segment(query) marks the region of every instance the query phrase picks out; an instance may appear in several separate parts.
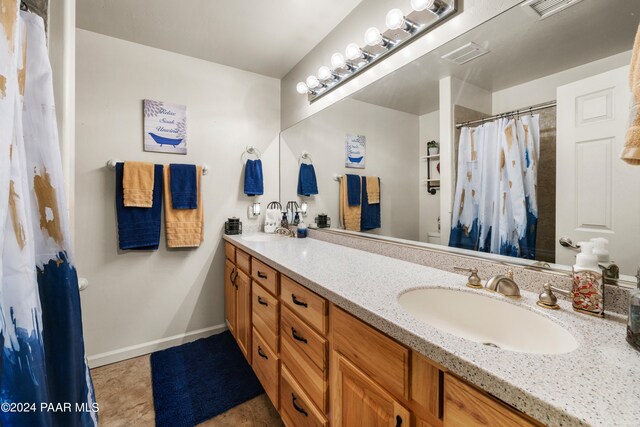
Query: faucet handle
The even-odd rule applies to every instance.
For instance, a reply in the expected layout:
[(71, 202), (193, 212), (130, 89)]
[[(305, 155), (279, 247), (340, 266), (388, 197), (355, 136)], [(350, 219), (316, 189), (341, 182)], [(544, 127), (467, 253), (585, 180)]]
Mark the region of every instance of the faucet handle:
[(479, 276), (478, 277), (478, 272), (477, 268), (473, 268), (467, 269), (469, 268), (454, 267), (454, 270), (459, 271), (467, 272), (471, 275), (468, 277), (467, 286), (473, 288), (482, 288), (481, 280)]
[(557, 298), (554, 293), (554, 291), (565, 296), (570, 296), (570, 292), (553, 286), (549, 283), (545, 283), (543, 286), (543, 291), (539, 294), (539, 298), (536, 304), (544, 308), (553, 309), (558, 309), (560, 308), (557, 303)]

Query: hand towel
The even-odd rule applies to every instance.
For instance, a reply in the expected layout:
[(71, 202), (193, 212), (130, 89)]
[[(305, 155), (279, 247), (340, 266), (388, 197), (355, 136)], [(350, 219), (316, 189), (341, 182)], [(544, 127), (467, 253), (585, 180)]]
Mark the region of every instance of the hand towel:
[(154, 177), (154, 164), (146, 162), (125, 162), (123, 174), (124, 204), (125, 207), (141, 207), (148, 208), (152, 207), (153, 201)]
[(361, 179), (359, 175), (346, 174), (346, 181), (348, 197), (348, 204), (351, 206), (360, 206), (361, 202)]
[(204, 238), (204, 220), (201, 185), (202, 168), (198, 165), (196, 168), (197, 209), (175, 209), (172, 204), (170, 184), (171, 178), (171, 169), (166, 165), (164, 172), (166, 176), (164, 188), (165, 202), (165, 231), (168, 248), (193, 247), (199, 247)]
[[(362, 177), (362, 195), (361, 218), (361, 230), (369, 230), (376, 229), (381, 227), (380, 205), (379, 201), (375, 204), (370, 204), (368, 200), (368, 188), (371, 177)], [(378, 177), (374, 177), (376, 181), (378, 181)]]
[(627, 132), (625, 144), (621, 154), (621, 159), (632, 165), (640, 165), (640, 26), (635, 39), (630, 67), (630, 86), (632, 94), (632, 105), (630, 115), (630, 126)]
[(317, 181), (314, 166), (311, 164), (302, 163), (300, 166), (299, 172), (297, 194), (302, 196), (306, 196), (317, 195), (318, 193)]
[(139, 250), (155, 250), (159, 247), (161, 224), (161, 215), (163, 192), (163, 165), (154, 165), (154, 173), (152, 198), (153, 202), (151, 208), (131, 207), (125, 207), (124, 200), (124, 189), (123, 185), (125, 164), (121, 163), (116, 163), (116, 211), (117, 215), (119, 248), (122, 250), (132, 249)]
[(263, 188), (263, 178), (262, 163), (260, 159), (256, 160), (247, 160), (245, 167), (244, 188), (245, 194), (249, 196), (262, 195), (264, 191)]
[(191, 164), (170, 164), (170, 184), (172, 205), (174, 209), (195, 209), (198, 207), (197, 198), (197, 183), (196, 166)]
[(343, 176), (340, 180), (340, 215), (343, 227), (347, 230), (356, 231), (360, 231), (361, 223), (361, 208), (360, 204), (353, 206), (349, 205), (348, 197), (347, 178)]
[[(372, 176), (366, 176), (366, 185), (368, 201), (369, 204), (379, 204), (380, 200), (380, 184), (379, 186), (380, 181), (378, 177)], [(363, 185), (364, 187), (364, 180)]]
[(268, 233), (274, 233), (278, 227), (280, 223), (281, 219), (281, 211), (277, 208), (266, 209), (265, 216), (264, 232)]

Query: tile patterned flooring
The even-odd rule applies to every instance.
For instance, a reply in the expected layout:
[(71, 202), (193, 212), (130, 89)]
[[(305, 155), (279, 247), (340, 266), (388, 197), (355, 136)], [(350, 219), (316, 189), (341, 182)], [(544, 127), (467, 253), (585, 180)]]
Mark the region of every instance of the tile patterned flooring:
[[(104, 427), (155, 426), (155, 417), (152, 393), (150, 360), (149, 355), (147, 355), (92, 369), (92, 374), (96, 396), (99, 406), (99, 426)], [(200, 424), (199, 427), (278, 427), (284, 426), (277, 412), (265, 394), (263, 394), (228, 411)]]

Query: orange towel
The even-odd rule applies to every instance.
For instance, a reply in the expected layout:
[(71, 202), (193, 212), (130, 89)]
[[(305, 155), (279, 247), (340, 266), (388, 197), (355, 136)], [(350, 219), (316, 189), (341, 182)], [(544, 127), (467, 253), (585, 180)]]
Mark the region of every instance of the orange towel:
[(204, 217), (201, 186), (202, 166), (196, 166), (197, 182), (197, 209), (173, 209), (170, 185), (170, 170), (169, 166), (165, 166), (164, 171), (164, 194), (165, 216), (165, 231), (168, 248), (191, 247), (199, 247), (204, 238)]
[(342, 219), (343, 225), (346, 230), (357, 231), (361, 231), (361, 205), (354, 206), (350, 206), (348, 202), (347, 181), (346, 175), (340, 179), (340, 201), (339, 205), (340, 209), (340, 218)]
[(380, 193), (379, 178), (376, 176), (367, 176), (366, 178), (367, 194), (368, 204), (380, 204)]
[(147, 162), (125, 162), (123, 170), (123, 185), (124, 207), (136, 207), (151, 208), (153, 204), (154, 170), (154, 164)]
[(621, 159), (630, 164), (635, 165), (640, 165), (640, 26), (635, 39), (630, 67), (630, 86), (633, 99), (631, 111), (630, 123), (626, 138), (625, 145), (621, 154)]

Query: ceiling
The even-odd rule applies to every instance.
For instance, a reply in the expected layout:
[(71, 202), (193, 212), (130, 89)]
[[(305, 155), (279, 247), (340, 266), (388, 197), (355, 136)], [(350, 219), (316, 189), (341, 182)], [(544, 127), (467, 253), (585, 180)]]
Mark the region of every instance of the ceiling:
[[(448, 76), (453, 76), (463, 81), (493, 92), (500, 90), (600, 59), (631, 49), (640, 19), (640, 0), (584, 0), (561, 12), (541, 20), (528, 14), (522, 6), (516, 6), (493, 19), (435, 50), (382, 79), (366, 87), (354, 95), (354, 99), (418, 115), (439, 110), (439, 79)], [(461, 66), (442, 60), (442, 56), (470, 42), (488, 48), (490, 52)]]
[(363, 0), (326, 0), (321, 3), (311, 3), (307, 0), (192, 0), (186, 1), (164, 0), (78, 0), (77, 5), (77, 26), (83, 29), (145, 45), (178, 53), (281, 79), (341, 21)]

